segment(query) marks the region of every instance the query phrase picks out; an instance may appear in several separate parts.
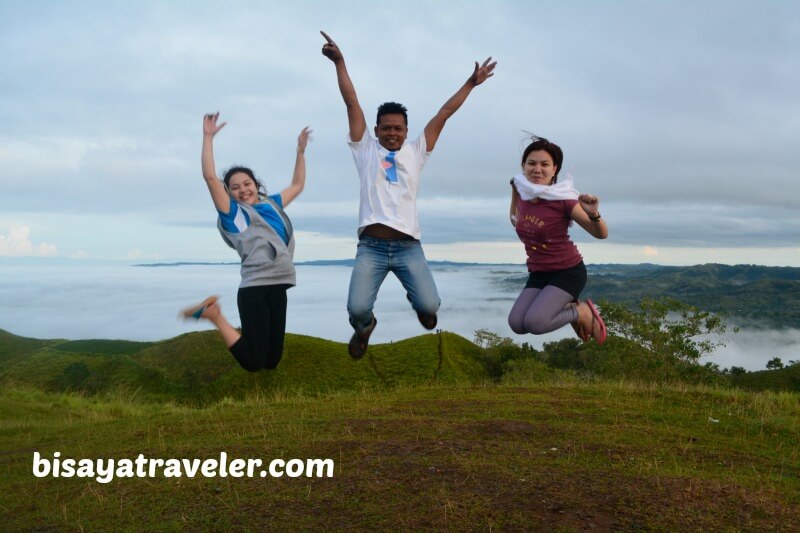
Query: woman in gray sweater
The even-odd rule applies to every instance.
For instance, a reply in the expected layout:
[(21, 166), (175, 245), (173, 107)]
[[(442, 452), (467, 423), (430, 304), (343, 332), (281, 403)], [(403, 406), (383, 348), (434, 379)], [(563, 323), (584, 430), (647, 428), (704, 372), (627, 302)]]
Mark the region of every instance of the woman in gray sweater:
[(215, 325), (232, 354), (242, 367), (250, 372), (276, 368), (282, 356), (286, 321), (287, 289), (295, 285), (295, 271), (293, 263), (294, 242), (292, 225), (284, 210), (304, 189), (306, 174), (304, 153), (311, 131), (306, 126), (298, 136), (294, 173), (290, 185), (277, 194), (268, 196), (263, 185), (248, 167), (236, 166), (226, 171), (222, 180), (216, 175), (213, 152), (213, 138), (227, 123), (218, 123), (219, 113), (205, 115), (203, 123), (202, 172), (218, 215), (218, 228), (224, 241), (238, 252), (242, 263), (241, 270), (242, 280), (237, 296), (241, 325), (241, 333), (230, 324), (222, 314), (216, 296), (211, 296), (199, 304), (182, 311), (183, 317), (209, 320)]

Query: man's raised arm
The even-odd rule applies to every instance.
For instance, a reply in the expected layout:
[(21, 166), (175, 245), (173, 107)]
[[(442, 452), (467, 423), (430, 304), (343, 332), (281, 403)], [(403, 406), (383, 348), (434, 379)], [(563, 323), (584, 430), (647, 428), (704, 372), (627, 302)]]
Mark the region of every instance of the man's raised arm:
[(335, 65), (338, 83), (341, 94), (347, 109), (350, 139), (355, 142), (359, 141), (363, 138), (366, 128), (366, 122), (363, 111), (359, 103), (355, 89), (347, 71), (342, 52), (333, 40), (323, 31), (320, 32), (327, 42), (322, 46), (322, 54), (329, 58)]
[(491, 62), (492, 57), (488, 57), (480, 67), (476, 61), (473, 73), (460, 89), (447, 101), (433, 118), (429, 121), (424, 130), (426, 140), (427, 150), (432, 151), (446, 122), (462, 105), (466, 100), (473, 88), (479, 85), (493, 75), (493, 71), (496, 66), (497, 62)]

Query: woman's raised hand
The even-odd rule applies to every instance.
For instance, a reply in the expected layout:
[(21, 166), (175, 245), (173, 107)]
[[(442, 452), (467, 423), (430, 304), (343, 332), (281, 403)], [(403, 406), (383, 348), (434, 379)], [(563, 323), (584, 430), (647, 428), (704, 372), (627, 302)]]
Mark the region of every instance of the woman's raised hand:
[(219, 116), (219, 112), (215, 113), (211, 113), (204, 115), (203, 126), (203, 132), (205, 136), (209, 136), (213, 138), (228, 122), (222, 122), (221, 124), (217, 124)]
[(310, 139), (310, 135), (314, 132), (307, 126), (301, 131), (298, 137), (297, 142), (297, 152), (301, 154), (305, 151), (307, 145)]
[(599, 214), (599, 201), (598, 197), (593, 195), (587, 194), (581, 194), (578, 199), (581, 206), (588, 216), (593, 216)]

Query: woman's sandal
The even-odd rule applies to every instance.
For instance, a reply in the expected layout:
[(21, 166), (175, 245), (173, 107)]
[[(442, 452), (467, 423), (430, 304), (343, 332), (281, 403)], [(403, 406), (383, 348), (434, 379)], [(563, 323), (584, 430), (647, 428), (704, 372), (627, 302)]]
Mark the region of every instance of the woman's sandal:
[[(591, 300), (592, 299), (587, 299), (586, 302), (589, 306), (593, 315), (592, 320), (592, 336), (598, 345), (602, 345), (606, 341), (607, 337), (607, 330), (605, 325), (600, 315), (598, 310)], [(600, 332), (599, 336), (594, 336), (594, 328), (595, 322), (599, 323), (600, 327)]]
[(208, 307), (216, 302), (219, 298), (219, 296), (214, 295), (207, 298), (199, 304), (189, 307), (185, 309), (180, 312), (180, 316), (186, 319), (192, 319), (199, 320), (202, 314)]
[[(579, 318), (574, 321), (576, 322), (571, 322), (570, 324), (573, 329), (578, 337), (584, 342), (588, 342), (589, 336), (585, 332), (580, 326), (580, 320)], [(577, 298), (570, 302), (575, 304), (576, 312), (580, 303), (580, 302)]]
[(572, 327), (576, 334), (583, 342), (587, 342), (589, 339), (589, 335), (586, 334), (585, 331), (580, 328), (578, 319), (574, 322), (570, 323), (571, 327)]

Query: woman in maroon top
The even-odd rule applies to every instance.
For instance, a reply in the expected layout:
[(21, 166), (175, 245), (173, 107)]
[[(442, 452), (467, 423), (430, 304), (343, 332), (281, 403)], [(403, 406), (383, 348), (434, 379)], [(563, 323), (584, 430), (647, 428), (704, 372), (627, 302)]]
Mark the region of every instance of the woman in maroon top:
[(578, 298), (586, 283), (586, 269), (581, 255), (569, 236), (568, 229), (573, 220), (595, 238), (605, 239), (609, 231), (599, 212), (599, 201), (596, 196), (585, 194), (578, 195), (569, 182), (556, 185), (563, 160), (563, 153), (560, 147), (544, 138), (534, 137), (532, 143), (526, 147), (522, 157), (522, 174), (512, 180), (511, 221), (526, 249), (529, 274), (528, 282), (512, 308), (508, 319), (511, 329), (518, 334), (544, 334), (570, 323), (584, 342), (591, 336), (600, 345), (606, 340), (606, 329), (597, 309), (590, 300), (579, 302)]

